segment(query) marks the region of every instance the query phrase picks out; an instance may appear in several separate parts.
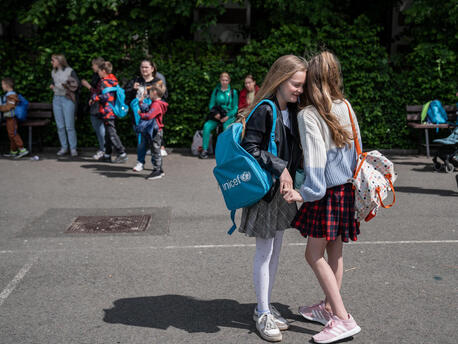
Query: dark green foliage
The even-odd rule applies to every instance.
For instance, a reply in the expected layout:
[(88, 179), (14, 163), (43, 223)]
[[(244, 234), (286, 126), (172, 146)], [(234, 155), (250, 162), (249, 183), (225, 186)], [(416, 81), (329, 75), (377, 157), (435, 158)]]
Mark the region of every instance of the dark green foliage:
[[(192, 40), (194, 31), (208, 27), (224, 10), (217, 0), (68, 0), (29, 0), (17, 4), (7, 0), (6, 10), (0, 14), (0, 20), (7, 29), (0, 46), (1, 76), (11, 75), (16, 81), (17, 89), (31, 101), (49, 102), (53, 99), (50, 88), (50, 58), (52, 53), (63, 53), (81, 78), (91, 79), (90, 60), (98, 55), (113, 62), (114, 72), (123, 86), (130, 79), (139, 74), (139, 62), (148, 54), (167, 78), (170, 107), (165, 119), (167, 145), (188, 146), (195, 130), (201, 127), (207, 114), (210, 94), (222, 71), (230, 72), (232, 88), (242, 89), (244, 75), (251, 72), (260, 84), (269, 67), (275, 59), (284, 54), (295, 54), (308, 57), (324, 48), (333, 51), (340, 59), (344, 78), (345, 92), (358, 115), (365, 147), (411, 147), (414, 143), (405, 122), (405, 104), (420, 104), (432, 99), (439, 99), (448, 104), (456, 102), (456, 26), (457, 8), (456, 1), (446, 0), (439, 7), (434, 0), (416, 0), (405, 13), (406, 29), (404, 35), (410, 39), (409, 50), (391, 59), (380, 41), (382, 27), (373, 23), (380, 22), (359, 13), (357, 0), (335, 1), (252, 1), (252, 11), (258, 15), (254, 18), (251, 35), (253, 39), (234, 56), (228, 53), (229, 47)], [(87, 101), (88, 91), (84, 89), (80, 95), (80, 119), (77, 124), (79, 146), (96, 146), (96, 139), (88, 117), (83, 110)], [(122, 119), (116, 124), (122, 140), (128, 146), (135, 146), (135, 140), (130, 119)], [(20, 40), (12, 33), (13, 17), (24, 23), (31, 23)], [(58, 141), (55, 126), (49, 126), (46, 131), (45, 145), (57, 145)], [(193, 10), (199, 6), (209, 7), (213, 5), (215, 9), (206, 12), (197, 22), (193, 22)], [(377, 2), (380, 9), (386, 12), (396, 0)]]

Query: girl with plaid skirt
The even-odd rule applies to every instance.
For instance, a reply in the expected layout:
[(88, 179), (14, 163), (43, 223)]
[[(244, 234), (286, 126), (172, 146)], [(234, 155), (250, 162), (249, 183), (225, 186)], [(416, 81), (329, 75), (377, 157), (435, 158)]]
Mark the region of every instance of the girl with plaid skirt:
[[(242, 121), (260, 101), (267, 98), (274, 102), (276, 110), (266, 103), (261, 104), (255, 111), (245, 126), (245, 132), (241, 143), (242, 147), (256, 159), (262, 167), (276, 177), (276, 183), (263, 199), (251, 206), (243, 209), (241, 223), (239, 231), (250, 237), (256, 237), (256, 248), (253, 266), (253, 278), (257, 301), (253, 316), (258, 331), (261, 337), (269, 341), (279, 341), (283, 339), (280, 330), (288, 330), (288, 323), (271, 303), (271, 296), (278, 265), (284, 230), (290, 228), (290, 224), (297, 210), (296, 204), (289, 204), (281, 197), (287, 190), (292, 189), (296, 166), (302, 155), (300, 148), (297, 123), (298, 99), (303, 92), (303, 86), (306, 74), (306, 60), (293, 55), (287, 55), (277, 59), (272, 66), (266, 76), (263, 83), (251, 105), (241, 115)], [(275, 140), (277, 147), (277, 155), (271, 154), (268, 149), (273, 121), (273, 109), (277, 114), (275, 125)]]
[[(298, 191), (290, 189), (283, 198), (290, 203), (303, 202), (291, 225), (298, 229), (303, 236), (308, 238), (305, 257), (315, 274), (325, 294), (324, 300), (312, 306), (299, 307), (299, 313), (308, 320), (319, 322), (326, 326), (321, 332), (312, 337), (316, 343), (331, 343), (352, 336), (361, 330), (351, 315), (347, 311), (343, 303), (340, 291), (343, 273), (343, 260), (342, 255), (343, 241), (356, 240), (359, 233), (359, 224), (355, 219), (355, 198), (352, 186), (348, 181), (352, 177), (357, 161), (356, 151), (352, 135), (350, 116), (354, 119), (359, 137), (359, 129), (354, 111), (347, 109), (342, 91), (342, 80), (339, 61), (332, 53), (325, 51), (315, 56), (310, 60), (307, 74), (305, 96), (307, 105), (298, 115), (298, 125), (304, 157), (304, 182)], [(326, 250), (328, 261), (323, 257)]]

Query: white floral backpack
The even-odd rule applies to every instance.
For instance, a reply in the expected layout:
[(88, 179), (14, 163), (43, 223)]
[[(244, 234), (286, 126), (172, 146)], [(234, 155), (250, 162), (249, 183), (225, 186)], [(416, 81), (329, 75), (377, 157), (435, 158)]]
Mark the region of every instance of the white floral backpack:
[[(349, 113), (357, 155), (357, 165), (352, 179), (349, 180), (353, 185), (355, 192), (355, 216), (358, 222), (368, 221), (375, 217), (377, 211), (380, 207), (389, 208), (395, 204), (395, 191), (393, 185), (398, 175), (394, 172), (394, 164), (378, 151), (362, 152), (359, 142), (355, 126), (348, 103), (345, 100)], [(393, 193), (393, 202), (387, 206), (383, 202), (391, 189)]]

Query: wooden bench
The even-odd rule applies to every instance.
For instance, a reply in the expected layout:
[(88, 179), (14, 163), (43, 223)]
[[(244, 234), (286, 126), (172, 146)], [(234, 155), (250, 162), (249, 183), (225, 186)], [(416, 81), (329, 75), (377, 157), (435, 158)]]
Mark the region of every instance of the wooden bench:
[[(32, 128), (37, 127), (44, 127), (51, 123), (52, 115), (52, 104), (48, 103), (34, 103), (30, 102), (29, 106), (26, 120), (18, 123), (20, 127), (28, 127), (28, 149), (31, 153), (32, 149)], [(42, 145), (41, 134), (41, 130), (39, 133), (39, 144), (41, 149)], [(3, 122), (2, 125), (6, 125)]]
[[(421, 114), (423, 106), (421, 105), (406, 105), (407, 121), (407, 125), (415, 129), (424, 129), (425, 133), (425, 137), (426, 151), (427, 157), (431, 157), (430, 156), (429, 129), (434, 129), (438, 128), (441, 129), (445, 129), (453, 127), (453, 125), (447, 124), (439, 124), (421, 123)], [(457, 118), (456, 113), (456, 105), (445, 105), (444, 108), (447, 113), (450, 122), (455, 123)]]

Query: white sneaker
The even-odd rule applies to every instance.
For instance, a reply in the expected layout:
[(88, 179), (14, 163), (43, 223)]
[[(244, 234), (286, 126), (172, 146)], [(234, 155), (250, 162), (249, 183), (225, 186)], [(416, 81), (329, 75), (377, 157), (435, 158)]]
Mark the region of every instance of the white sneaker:
[(275, 320), (273, 315), (269, 313), (264, 313), (258, 317), (258, 319), (256, 322), (256, 327), (261, 337), (266, 340), (272, 342), (277, 342), (282, 340), (282, 335), (278, 327), (275, 323)]
[(99, 151), (98, 150), (94, 156), (93, 154), (93, 159), (95, 160), (99, 160), (104, 156), (104, 152), (100, 150)]
[(136, 162), (138, 163), (133, 167), (133, 171), (139, 172), (143, 170), (144, 169), (144, 165), (140, 162)]
[(167, 151), (166, 150), (161, 148), (161, 156), (164, 157), (168, 155)]
[(62, 156), (68, 153), (68, 150), (63, 148), (62, 148), (55, 154), (58, 156)]
[(78, 155), (78, 153), (76, 149), (71, 149), (71, 157), (77, 157)]
[[(283, 318), (277, 309), (272, 305), (270, 305), (270, 310), (272, 315), (273, 315), (275, 323), (280, 330), (280, 331), (284, 331), (288, 329), (289, 328), (289, 324), (287, 320)], [(259, 313), (257, 311), (256, 307), (255, 307), (253, 315), (253, 321), (257, 321), (259, 317)]]

